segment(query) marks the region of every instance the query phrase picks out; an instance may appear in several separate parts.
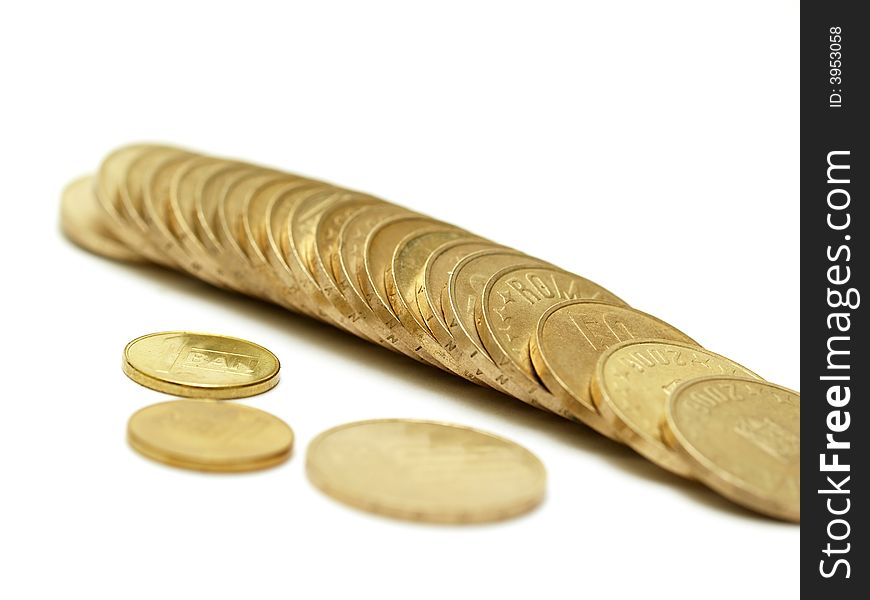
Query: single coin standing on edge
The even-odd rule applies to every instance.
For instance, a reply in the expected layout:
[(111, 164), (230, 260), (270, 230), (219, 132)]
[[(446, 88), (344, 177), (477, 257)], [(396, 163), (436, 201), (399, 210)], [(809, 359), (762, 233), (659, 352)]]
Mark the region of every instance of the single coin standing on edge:
[(501, 437), (466, 427), (436, 422), (399, 419), (386, 419), (350, 423), (333, 428), (317, 436), (307, 448), (306, 469), (310, 481), (324, 493), (342, 502), (367, 511), (396, 518), (437, 523), (473, 523), (501, 520), (527, 512), (540, 503), (545, 493), (546, 473), (542, 462), (525, 448)]
[(667, 441), (679, 451), (690, 465), (697, 479), (730, 500), (756, 511), (779, 519), (800, 522), (800, 395), (792, 390), (766, 382), (741, 378), (714, 376), (687, 381), (676, 388), (670, 396), (667, 406), (664, 433)]
[(684, 457), (664, 443), (661, 432), (668, 395), (683, 381), (711, 375), (722, 375), (761, 379), (758, 375), (729, 359), (689, 343), (656, 339), (636, 339), (613, 345), (600, 356), (590, 388), (597, 409), (616, 431), (618, 438), (652, 462), (673, 473), (688, 478), (694, 477), (692, 471)]
[(187, 397), (221, 400), (249, 397), (268, 391), (278, 383), (280, 363), (274, 354), (262, 346), (235, 337), (180, 331), (147, 334), (130, 342), (124, 350), (123, 369), (125, 374), (139, 384), (160, 392)]
[(579, 300), (567, 300), (551, 307), (539, 318), (535, 333), (530, 340), (530, 357), (536, 373), (550, 392), (564, 401), (570, 410), (579, 420), (612, 439), (619, 440), (611, 424), (601, 417), (590, 395), (590, 384), (598, 358), (603, 352), (616, 343), (638, 338), (655, 338), (676, 340), (693, 345), (698, 344), (676, 328), (652, 316), (632, 308), (595, 301)]
[(142, 409), (132, 415), (128, 423), (128, 442), (138, 452), (146, 457), (172, 466), (200, 471), (237, 472), (264, 469), (284, 462), (290, 455), (294, 438), (293, 431), (285, 422), (271, 414), (245, 405), (204, 400), (175, 400), (152, 405)]

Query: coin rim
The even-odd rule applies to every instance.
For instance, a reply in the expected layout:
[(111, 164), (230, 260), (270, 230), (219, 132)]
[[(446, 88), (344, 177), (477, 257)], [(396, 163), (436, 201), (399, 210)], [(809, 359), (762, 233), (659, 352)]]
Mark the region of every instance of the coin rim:
[(121, 240), (114, 236), (98, 218), (97, 222), (76, 222), (76, 214), (82, 216), (76, 203), (77, 194), (88, 195), (81, 201), (93, 203), (93, 209), (96, 215), (102, 215), (103, 210), (98, 204), (98, 200), (93, 188), (95, 181), (95, 175), (87, 175), (75, 179), (67, 184), (61, 194), (60, 228), (65, 237), (77, 246), (89, 252), (105, 258), (137, 264), (146, 264), (147, 260), (126, 246)]

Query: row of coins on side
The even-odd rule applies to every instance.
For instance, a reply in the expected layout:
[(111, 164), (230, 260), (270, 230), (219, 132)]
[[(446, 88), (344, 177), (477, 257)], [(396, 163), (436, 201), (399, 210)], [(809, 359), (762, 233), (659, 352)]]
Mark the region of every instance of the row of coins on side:
[[(371, 341), (588, 426), (614, 440), (624, 442), (669, 471), (710, 482), (709, 472), (720, 465), (692, 459), (693, 453), (675, 447), (683, 437), (668, 432), (668, 400), (678, 383), (701, 376), (758, 377), (743, 367), (707, 351), (678, 329), (631, 307), (603, 287), (551, 264), (489, 241), (467, 231), (370, 196), (268, 169), (159, 146), (130, 146), (110, 154), (96, 176), (72, 184), (64, 196), (62, 221), (69, 236), (83, 246), (123, 260), (132, 256), (185, 271), (208, 282), (268, 300), (328, 322)], [(774, 446), (766, 438), (791, 439), (800, 433), (779, 422), (728, 442), (731, 450), (747, 459)], [(754, 474), (766, 482), (782, 482), (782, 489), (792, 489), (795, 479), (771, 462), (769, 471)], [(711, 487), (751, 505), (730, 485)], [(668, 347), (633, 347), (640, 339)], [(781, 454), (791, 468), (795, 452)]]

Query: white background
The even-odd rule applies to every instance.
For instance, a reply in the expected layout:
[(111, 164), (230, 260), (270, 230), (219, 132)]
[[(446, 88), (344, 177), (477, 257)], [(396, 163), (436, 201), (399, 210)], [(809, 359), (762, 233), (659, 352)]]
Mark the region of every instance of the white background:
[[(151, 1), (139, 3), (6, 3), (0, 14), (0, 163), (3, 175), (3, 389), (0, 423), (0, 595), (4, 598), (85, 598), (536, 597), (795, 597), (798, 593), (798, 527), (750, 515), (700, 487), (673, 478), (632, 453), (576, 427), (278, 309), (214, 290), (174, 274), (116, 264), (87, 254), (62, 239), (57, 228), (59, 192), (70, 178), (92, 171), (111, 148), (132, 141), (161, 141), (280, 167), (369, 192), (442, 218), (580, 273), (773, 381), (796, 389), (799, 380), (798, 1), (526, 3), (184, 3)], [(433, 527), (390, 521), (345, 508), (318, 493), (303, 476), (305, 445), (321, 430), (344, 422), (375, 417), (417, 417), (456, 421), (508, 436), (538, 453), (550, 472), (549, 496), (536, 512), (505, 524), (474, 527)], [(125, 445), (125, 421), (136, 409), (166, 398), (129, 382), (120, 370), (121, 349), (140, 333), (177, 328), (221, 332), (258, 341), (283, 360), (283, 381), (273, 392), (247, 402), (284, 418), (298, 434), (292, 461), (271, 471), (243, 476), (205, 476), (164, 467), (142, 459)]]

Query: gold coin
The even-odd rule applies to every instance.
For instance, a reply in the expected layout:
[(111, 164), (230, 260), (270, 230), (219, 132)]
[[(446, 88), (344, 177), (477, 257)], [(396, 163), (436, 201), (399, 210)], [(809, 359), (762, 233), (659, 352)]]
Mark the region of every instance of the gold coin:
[(445, 243), (461, 239), (465, 241), (476, 240), (475, 237), (456, 229), (426, 229), (408, 234), (395, 248), (390, 265), (384, 272), (384, 281), (389, 301), (396, 315), (406, 328), (416, 333), (428, 332), (416, 301), (416, 292), (420, 288), (422, 272), (427, 260), (434, 250)]
[(143, 386), (162, 392), (188, 397), (215, 399), (230, 399), (247, 397), (263, 393), (278, 384), (280, 364), (276, 356), (262, 346), (234, 337), (179, 331), (148, 334), (131, 341), (124, 350), (123, 370), (127, 376)]
[(157, 146), (149, 145), (132, 145), (117, 149), (108, 155), (100, 165), (96, 178), (95, 190), (99, 204), (113, 233), (117, 237), (129, 248), (137, 248), (141, 238), (124, 216), (121, 205), (121, 192), (126, 183), (126, 176), (131, 164), (138, 160), (142, 155), (153, 150)]
[(651, 461), (671, 472), (686, 477), (692, 477), (692, 472), (686, 460), (664, 442), (661, 432), (668, 396), (680, 382), (704, 376), (723, 375), (761, 379), (758, 375), (731, 360), (690, 343), (649, 339), (645, 340), (631, 340), (613, 345), (600, 356), (590, 388), (596, 407), (616, 432), (620, 439)]
[(277, 195), (271, 197), (268, 201), (263, 214), (265, 221), (264, 229), (265, 235), (265, 243), (264, 248), (267, 259), (273, 270), (291, 295), (288, 299), (296, 311), (310, 316), (314, 316), (310, 301), (302, 291), (302, 287), (289, 263), (283, 248), (283, 240), (286, 236), (290, 214), (294, 207), (305, 195), (316, 191), (316, 185), (305, 183), (301, 183), (289, 187)]
[(309, 479), (323, 492), (340, 501), (361, 509), (388, 516), (419, 521), (447, 523), (467, 523), (500, 520), (526, 512), (539, 504), (545, 494), (546, 472), (540, 460), (525, 448), (503, 438), (466, 427), (434, 422), (396, 419), (350, 423), (325, 431), (312, 441), (307, 452), (306, 467)]
[(157, 250), (170, 257), (176, 266), (199, 278), (202, 267), (197, 257), (189, 254), (184, 246), (180, 244), (170, 228), (169, 219), (170, 195), (176, 175), (187, 170), (193, 164), (197, 164), (200, 159), (194, 154), (175, 156), (161, 162), (147, 175), (143, 191), (143, 217), (147, 225), (149, 238)]
[(470, 380), (476, 381), (470, 366), (457, 360), (431, 334), (418, 307), (416, 294), (421, 285), (421, 278), (424, 265), (433, 250), (444, 243), (458, 238), (471, 239), (475, 238), (459, 230), (451, 229), (426, 229), (421, 232), (411, 233), (400, 242), (394, 251), (391, 266), (387, 267), (383, 277), (389, 301), (396, 316), (404, 328), (420, 345), (426, 353), (450, 371)]
[(228, 275), (234, 288), (248, 295), (260, 297), (264, 295), (252, 269), (232, 232), (227, 230), (231, 227), (225, 224), (225, 202), (235, 202), (262, 183), (272, 179), (269, 174), (249, 166), (243, 169), (218, 173), (205, 183), (200, 201), (199, 230), (203, 242)]
[(144, 201), (145, 191), (155, 170), (168, 161), (172, 161), (192, 155), (181, 150), (167, 147), (154, 147), (148, 151), (144, 152), (129, 164), (123, 184), (120, 188), (121, 213), (129, 225), (128, 230), (137, 238), (136, 249), (153, 262), (171, 268), (177, 268), (176, 262), (156, 245), (151, 228), (145, 219)]
[(385, 281), (385, 271), (391, 267), (393, 254), (400, 243), (407, 235), (424, 231), (447, 230), (460, 231), (453, 227), (424, 216), (400, 216), (380, 223), (370, 230), (363, 246), (362, 264), (359, 265), (357, 275), (364, 300), (375, 316), (389, 332), (388, 340), (396, 340), (395, 344), (416, 354), (422, 361), (447, 370), (437, 359), (433, 358), (422, 344), (401, 323), (390, 303)]
[(420, 285), (416, 293), (417, 308), (421, 315), (427, 328), (438, 341), (443, 344), (452, 340), (445, 321), (441, 301), (442, 290), (446, 287), (451, 273), (460, 261), (471, 254), (480, 250), (499, 248), (495, 243), (482, 240), (470, 240), (463, 238), (444, 244), (433, 251), (426, 261), (421, 277)]
[(510, 393), (507, 388), (509, 377), (498, 368), (487, 352), (478, 334), (475, 322), (475, 307), (480, 301), (480, 296), (486, 283), (494, 273), (507, 266), (514, 266), (536, 260), (516, 251), (498, 248), (498, 249), (480, 250), (468, 255), (457, 263), (450, 273), (447, 285), (442, 289), (441, 305), (447, 329), (448, 338), (442, 335), (439, 340), (444, 348), (450, 352), (458, 363), (473, 366), (477, 380), (483, 381), (495, 389)]
[(247, 209), (246, 201), (256, 192), (277, 182), (292, 180), (290, 176), (281, 176), (274, 172), (262, 171), (251, 171), (249, 175), (235, 180), (228, 184), (223, 193), (217, 198), (218, 202), (215, 213), (215, 222), (213, 231), (220, 244), (221, 252), (218, 259), (225, 265), (231, 265), (230, 271), (237, 274), (238, 280), (243, 284), (246, 293), (263, 299), (275, 300), (275, 289), (259, 276), (261, 272), (255, 269), (245, 250), (246, 243), (242, 215)]
[(299, 198), (290, 209), (284, 229), (280, 233), (279, 239), (287, 263), (300, 286), (300, 292), (307, 300), (312, 316), (322, 321), (334, 324), (339, 321), (332, 306), (320, 292), (316, 282), (307, 265), (308, 251), (312, 244), (317, 221), (325, 210), (338, 203), (347, 196), (347, 192), (330, 187), (318, 187), (306, 192), (297, 194)]
[(228, 163), (221, 160), (200, 156), (197, 161), (188, 164), (175, 174), (170, 186), (167, 219), (168, 228), (179, 245), (196, 264), (195, 270), (198, 277), (211, 284), (223, 288), (232, 288), (222, 266), (215, 256), (207, 250), (196, 233), (196, 202), (201, 186), (215, 173), (226, 168)]
[(342, 226), (356, 214), (368, 207), (385, 205), (386, 204), (374, 198), (363, 195), (357, 195), (347, 201), (333, 205), (323, 212), (316, 224), (309, 268), (321, 293), (332, 305), (347, 329), (365, 339), (376, 342), (378, 340), (370, 336), (366, 328), (358, 326), (357, 322), (362, 316), (350, 303), (340, 288), (333, 270), (333, 257), (338, 253), (338, 237)]
[(800, 394), (783, 387), (760, 381), (729, 377), (706, 377), (685, 382), (674, 390), (667, 404), (666, 432), (668, 437), (690, 465), (697, 478), (722, 495), (743, 506), (773, 517), (796, 522), (800, 522)]
[(545, 312), (538, 321), (535, 334), (530, 340), (530, 356), (536, 372), (550, 392), (559, 397), (580, 420), (609, 437), (616, 439), (616, 435), (611, 426), (601, 416), (596, 409), (589, 390), (591, 381), (599, 356), (610, 346), (623, 341), (639, 338), (654, 338), (679, 341), (694, 345), (696, 342), (672, 326), (650, 315), (631, 308), (581, 300), (569, 300), (555, 305)]
[(338, 234), (337, 249), (332, 258), (333, 273), (339, 290), (350, 306), (355, 316), (355, 325), (364, 331), (368, 337), (382, 346), (428, 364), (424, 359), (405, 344), (392, 331), (398, 323), (394, 319), (392, 329), (377, 316), (367, 302), (360, 282), (359, 273), (364, 270), (364, 250), (367, 237), (372, 230), (385, 221), (414, 214), (406, 209), (392, 205), (375, 205), (366, 207), (355, 213), (343, 223)]
[(198, 181), (194, 198), (194, 231), (200, 243), (208, 254), (212, 256), (221, 266), (222, 273), (230, 287), (238, 291), (245, 292), (243, 274), (238, 271), (237, 265), (230, 263), (226, 263), (222, 260), (225, 255), (223, 247), (217, 233), (218, 217), (218, 206), (226, 193), (234, 182), (255, 176), (256, 172), (252, 167), (239, 163), (226, 163), (221, 168), (209, 171), (205, 179)]
[(362, 202), (364, 206), (383, 205), (387, 204), (354, 192), (333, 188), (307, 197), (292, 211), (288, 225), (285, 252), (290, 263), (298, 272), (303, 291), (313, 302), (318, 318), (356, 335), (366, 336), (362, 330), (353, 323), (348, 323), (347, 313), (335, 305), (335, 287), (330, 285), (326, 290), (321, 288), (315, 270), (317, 239), (317, 233), (320, 222), (326, 216), (333, 216), (335, 208), (347, 204), (358, 207)]
[(282, 277), (281, 273), (282, 267), (275, 268), (271, 262), (281, 263), (275, 259), (270, 260), (271, 249), (269, 232), (271, 228), (270, 217), (275, 204), (295, 190), (312, 184), (301, 177), (296, 179), (276, 181), (269, 185), (255, 191), (247, 201), (247, 209), (241, 218), (247, 244), (246, 250), (256, 275), (265, 282), (266, 288), (271, 290), (271, 297), (273, 301), (291, 310), (300, 312), (300, 292), (296, 280), (289, 275)]
[(475, 310), (475, 319), (479, 336), (490, 357), (508, 378), (503, 387), (516, 397), (532, 404), (541, 405), (567, 418), (576, 418), (563, 401), (550, 394), (541, 384), (532, 365), (528, 344), (536, 329), (539, 318), (553, 305), (568, 299), (600, 300), (613, 304), (624, 305), (620, 299), (602, 287), (582, 277), (556, 268), (534, 265), (503, 268), (487, 281)]
[(234, 472), (257, 470), (280, 464), (289, 457), (294, 439), (293, 430), (280, 419), (263, 411), (235, 403), (222, 403), (205, 400), (175, 400), (149, 406), (138, 411), (129, 419), (127, 432), (129, 444), (137, 451), (148, 458), (173, 466), (202, 471)]
[(130, 249), (114, 236), (111, 230), (106, 227), (103, 220), (104, 216), (93, 188), (95, 178), (88, 176), (72, 181), (63, 191), (61, 202), (61, 229), (66, 236), (77, 245), (93, 253), (112, 259), (130, 262), (143, 262), (142, 256)]

